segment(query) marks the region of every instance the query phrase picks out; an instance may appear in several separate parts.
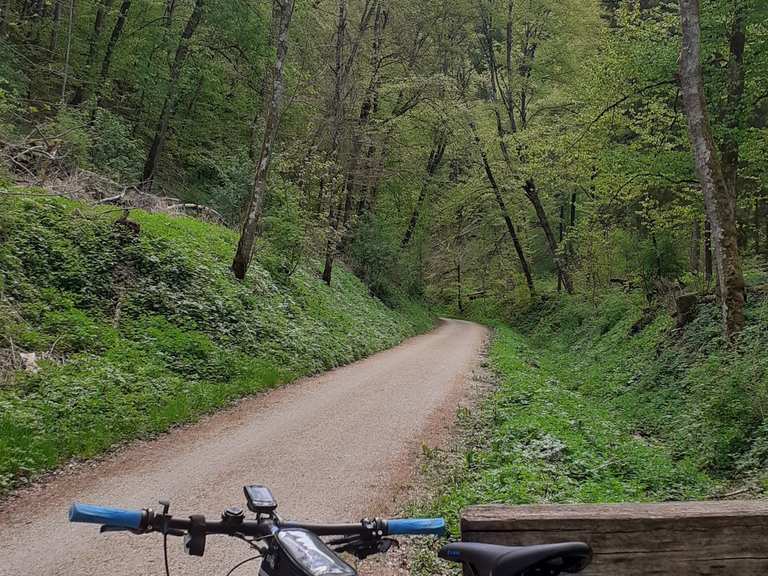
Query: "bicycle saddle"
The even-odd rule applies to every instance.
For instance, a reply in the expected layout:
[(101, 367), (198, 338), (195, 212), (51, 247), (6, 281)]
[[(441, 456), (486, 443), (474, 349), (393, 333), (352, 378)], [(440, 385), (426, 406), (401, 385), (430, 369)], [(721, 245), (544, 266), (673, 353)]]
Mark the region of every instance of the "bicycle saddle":
[(575, 542), (545, 545), (523, 546), (505, 546), (489, 544), (459, 542), (447, 545), (437, 554), (444, 559), (462, 563), (468, 566), (474, 576), (501, 576), (556, 575), (562, 572), (573, 573), (580, 572), (591, 562), (591, 549), (587, 544)]

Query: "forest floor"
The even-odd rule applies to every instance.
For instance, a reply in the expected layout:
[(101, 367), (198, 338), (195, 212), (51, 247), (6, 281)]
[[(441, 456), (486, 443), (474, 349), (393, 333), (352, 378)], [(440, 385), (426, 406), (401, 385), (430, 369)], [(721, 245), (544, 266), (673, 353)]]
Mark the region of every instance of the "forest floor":
[[(243, 483), (264, 483), (273, 489), (284, 517), (318, 521), (349, 520), (391, 512), (409, 480), (419, 452), (443, 437), (464, 394), (488, 332), (483, 326), (460, 321), (445, 321), (435, 330), (356, 363), (254, 398), (154, 441), (127, 448), (93, 466), (84, 465), (10, 501), (0, 513), (0, 538), (4, 543), (4, 559), (0, 574), (148, 574), (161, 572), (162, 550), (159, 538), (118, 535), (103, 537), (92, 527), (67, 525), (65, 512), (72, 500), (133, 508), (149, 506), (162, 497), (170, 499), (177, 514), (193, 512), (216, 514), (229, 506), (241, 504)], [(211, 540), (204, 559), (186, 557), (180, 544), (171, 546), (172, 573), (208, 574), (250, 556), (240, 543)]]

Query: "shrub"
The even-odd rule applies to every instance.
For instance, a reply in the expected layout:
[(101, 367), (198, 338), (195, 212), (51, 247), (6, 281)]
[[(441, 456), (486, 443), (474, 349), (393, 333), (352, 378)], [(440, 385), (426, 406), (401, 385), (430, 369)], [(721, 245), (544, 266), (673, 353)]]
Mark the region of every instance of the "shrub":
[(110, 174), (113, 179), (128, 183), (135, 183), (140, 181), (144, 151), (142, 143), (131, 136), (131, 129), (122, 118), (100, 107), (96, 112), (91, 130), (92, 144), (90, 148), (90, 160), (99, 172), (106, 174)]

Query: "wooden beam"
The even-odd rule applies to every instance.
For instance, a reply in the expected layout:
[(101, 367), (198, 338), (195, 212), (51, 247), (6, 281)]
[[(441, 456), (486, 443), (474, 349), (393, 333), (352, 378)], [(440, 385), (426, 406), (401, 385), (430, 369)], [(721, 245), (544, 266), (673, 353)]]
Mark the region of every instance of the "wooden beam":
[(722, 501), (718, 502), (688, 502), (641, 504), (504, 506), (500, 505), (476, 506), (465, 510), (461, 520), (462, 539), (466, 541), (511, 545), (527, 545), (581, 540), (591, 545), (594, 552), (593, 564), (583, 574), (587, 576), (638, 576), (657, 575), (692, 576), (715, 575), (764, 576), (768, 573), (768, 501)]

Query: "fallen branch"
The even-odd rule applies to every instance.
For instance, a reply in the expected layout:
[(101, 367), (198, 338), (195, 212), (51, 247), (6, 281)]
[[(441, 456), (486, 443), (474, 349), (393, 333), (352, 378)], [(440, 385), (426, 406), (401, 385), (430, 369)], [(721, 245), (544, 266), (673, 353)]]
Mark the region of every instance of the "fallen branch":
[(757, 487), (753, 485), (750, 485), (733, 491), (721, 494), (714, 494), (708, 497), (708, 499), (713, 500), (718, 500), (727, 498), (731, 498), (737, 496), (753, 491)]
[(209, 207), (202, 205), (191, 203), (180, 203), (168, 206), (167, 210), (193, 210), (205, 212), (215, 215), (219, 219), (223, 222), (225, 221), (225, 218), (217, 211)]
[(99, 205), (107, 204), (111, 204), (123, 199), (125, 196), (128, 188), (126, 186), (119, 194), (99, 200), (96, 204)]

